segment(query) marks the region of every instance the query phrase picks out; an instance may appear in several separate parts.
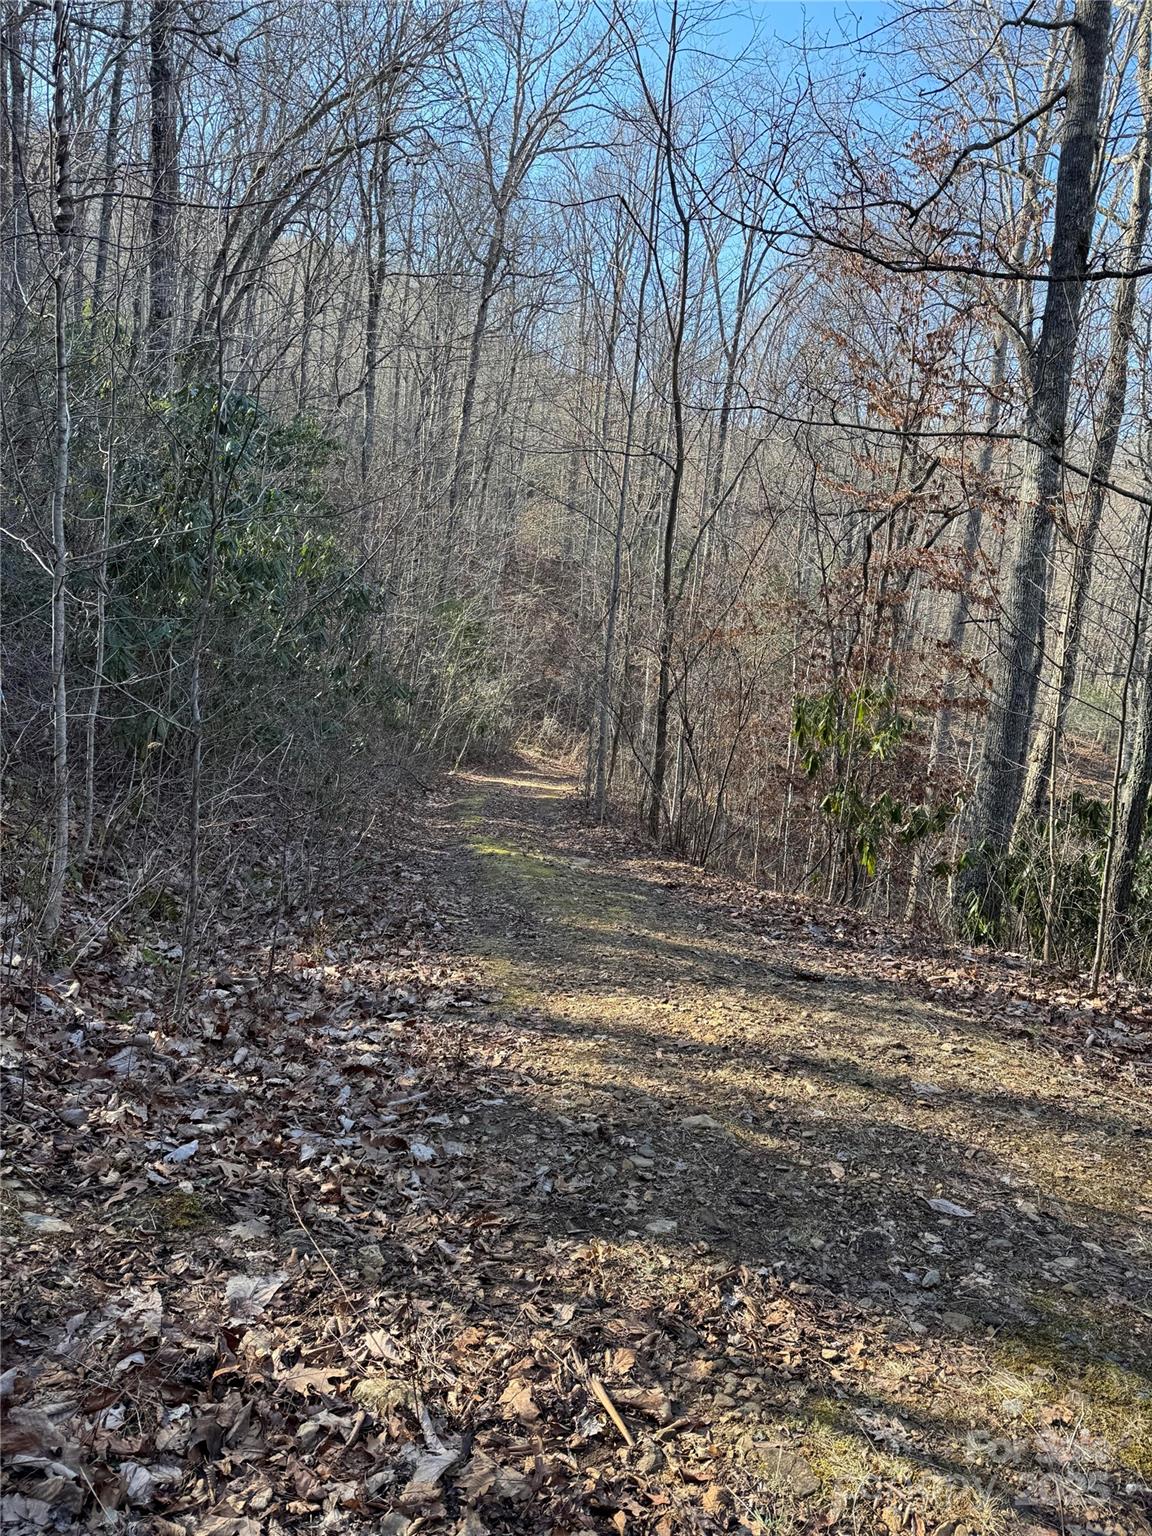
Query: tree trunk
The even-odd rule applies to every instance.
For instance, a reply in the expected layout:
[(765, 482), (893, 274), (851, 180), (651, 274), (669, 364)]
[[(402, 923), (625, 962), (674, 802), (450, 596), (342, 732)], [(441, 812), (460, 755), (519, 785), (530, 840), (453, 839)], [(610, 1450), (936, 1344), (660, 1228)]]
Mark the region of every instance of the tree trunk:
[(365, 202), (365, 236), (368, 247), (367, 280), (367, 299), (365, 319), (365, 373), (363, 403), (363, 429), (361, 459), (361, 477), (366, 482), (372, 465), (375, 443), (377, 380), (379, 365), (380, 316), (387, 261), (387, 228), (386, 219), (390, 164), (390, 144), (386, 142), (377, 149), (380, 164), (373, 167), (373, 175)]
[(29, 211), (26, 172), (27, 85), (22, 58), (22, 9), (17, 0), (8, 0), (4, 18), (3, 49), (6, 79), (6, 97), (4, 117), (4, 213), (10, 224), (10, 234), (4, 243), (11, 245), (11, 253), (6, 272), (5, 294), (15, 340), (19, 341), (26, 333), (28, 248), (27, 243)]
[(51, 860), (40, 934), (47, 945), (54, 943), (60, 925), (68, 862), (70, 815), (68, 744), (68, 705), (65, 654), (69, 560), (65, 514), (70, 471), (71, 419), (69, 396), (69, 358), (66, 315), (74, 208), (71, 180), (71, 133), (66, 101), (69, 48), (67, 0), (55, 0), (52, 57), (52, 155), (55, 250), (53, 275), (54, 317), (54, 458), (51, 500), (52, 578), (51, 619), (51, 671), (53, 766), (53, 827)]
[[(23, 15), (19, 0), (8, 0), (3, 27), (4, 86), (3, 199), (0, 209), (5, 228), (5, 260), (0, 302), (8, 329), (8, 357), (15, 362), (24, 348), (29, 335), (29, 293), (30, 215), (26, 159), (28, 132), (28, 91), (23, 59)], [(24, 471), (36, 454), (35, 400), (25, 366), (17, 362), (6, 369), (4, 418), (7, 471), (4, 477), (5, 504), (17, 504)]]
[(685, 250), (680, 323), (681, 329), (674, 346), (672, 394), (674, 448), (673, 462), (662, 529), (660, 557), (660, 614), (653, 750), (648, 818), (648, 832), (656, 841), (660, 838), (664, 787), (667, 770), (668, 727), (672, 693), (671, 667), (675, 625), (675, 603), (673, 593), (674, 556), (679, 517), (679, 506), (686, 465), (684, 408), (679, 379), (679, 357), (682, 347), (683, 309), (686, 305), (687, 255)]
[(117, 424), (116, 376), (113, 371), (109, 386), (109, 414), (102, 521), (96, 581), (95, 644), (85, 732), (84, 812), (78, 857), (81, 864), (87, 859), (92, 841), (96, 800), (96, 742), (106, 653), (108, 573), (116, 463), (115, 440)]
[[(973, 577), (983, 521), (983, 490), (991, 473), (996, 437), (1001, 421), (1009, 339), (1005, 329), (997, 335), (988, 387), (988, 399), (985, 420), (986, 437), (978, 456), (978, 470), (981, 482), (981, 495), (972, 498), (965, 519), (963, 543), (964, 579), (952, 610), (948, 638), (949, 655), (962, 657), (971, 618)], [(946, 682), (934, 745), (934, 758), (946, 761), (951, 751), (955, 690), (950, 677)]]
[(150, 168), (148, 271), (147, 358), (153, 387), (163, 393), (169, 386), (172, 378), (176, 273), (176, 221), (178, 194), (177, 108), (172, 49), (172, 30), (176, 7), (175, 0), (151, 0), (149, 16)]
[(1005, 599), (1000, 656), (971, 819), (975, 855), (958, 884), (962, 902), (991, 922), (997, 920), (1003, 903), (995, 862), (1008, 846), (1022, 794), (1041, 663), (1044, 650), (1053, 513), (1061, 494), (1069, 399), (1097, 201), (1096, 164), (1100, 127), (1102, 90), (1111, 28), (1111, 0), (1077, 0), (1072, 30), (1072, 60), (1067, 83), (1044, 314), (1031, 362), (1021, 503), (1024, 510), (1022, 534)]
[[(1102, 873), (1091, 987), (1092, 993), (1097, 994), (1102, 969), (1111, 952), (1119, 851), (1122, 845), (1134, 864), (1143, 824), (1143, 808), (1140, 804), (1140, 771), (1131, 776), (1129, 802), (1122, 817), (1122, 784), (1132, 686), (1140, 648), (1152, 548), (1152, 513), (1151, 509), (1145, 516), (1144, 533), (1137, 571), (1135, 612), (1121, 689), (1118, 733), (1115, 753), (1104, 864)], [(1128, 871), (1124, 880), (1126, 903), (1130, 898), (1132, 874)], [(1147, 715), (1147, 699), (1142, 714)]]
[(674, 116), (674, 76), (677, 46), (679, 39), (677, 5), (673, 3), (663, 92), (662, 117), (659, 122), (666, 181), (680, 231), (679, 269), (674, 310), (664, 298), (670, 334), (669, 389), (673, 434), (673, 452), (660, 546), (660, 593), (658, 662), (650, 791), (647, 822), (649, 835), (660, 841), (668, 750), (668, 726), (672, 695), (671, 667), (675, 625), (676, 601), (673, 590), (674, 559), (681, 497), (687, 463), (687, 445), (682, 361), (687, 329), (692, 225), (679, 192), (673, 140)]
[(103, 182), (98, 228), (91, 302), (94, 314), (99, 310), (102, 300), (111, 245), (111, 233), (116, 196), (114, 183), (119, 154), (119, 140), (124, 78), (132, 20), (132, 0), (123, 0), (120, 24), (120, 37), (111, 83), (102, 172)]
[(505, 213), (497, 211), (496, 224), (486, 250), (481, 272), (478, 301), (469, 341), (460, 411), (452, 457), (452, 466), (447, 498), (446, 537), (444, 556), (445, 577), (449, 568), (452, 542), (464, 490), (468, 455), (482, 347), (487, 328), (489, 310), (497, 287), (497, 274), (504, 251)]
[[(1033, 744), (1021, 809), (1021, 818), (1040, 814), (1046, 795), (1049, 769), (1057, 755), (1078, 677), (1085, 609), (1091, 584), (1098, 533), (1126, 405), (1130, 356), (1139, 279), (1119, 279), (1111, 319), (1108, 361), (1101, 393), (1101, 409), (1097, 429), (1086, 508), (1075, 553), (1069, 593), (1069, 608), (1054, 691), (1048, 697)], [(1132, 185), (1129, 218), (1117, 261), (1120, 269), (1135, 269), (1139, 264), (1148, 231), (1152, 169), (1152, 26), (1146, 26), (1141, 43), (1138, 70), (1144, 122), (1133, 153)], [(1145, 9), (1145, 21), (1152, 21), (1152, 11)]]
[(1142, 697), (1136, 719), (1127, 774), (1120, 803), (1115, 851), (1112, 865), (1108, 903), (1114, 924), (1113, 943), (1120, 962), (1131, 937), (1129, 918), (1133, 897), (1136, 867), (1143, 839), (1152, 784), (1152, 636), (1146, 639), (1147, 648), (1142, 685)]
[(189, 984), (197, 946), (201, 885), (203, 775), (205, 737), (203, 686), (208, 621), (215, 592), (217, 552), (221, 516), (220, 441), (225, 396), (221, 347), (218, 351), (216, 397), (210, 453), (209, 485), (210, 513), (189, 665), (188, 718), (190, 753), (187, 822), (187, 889), (181, 936), (181, 957), (172, 1009), (172, 1021), (179, 1028), (185, 1020)]
[[(644, 319), (652, 262), (651, 238), (645, 244), (645, 257), (638, 290), (636, 325), (625, 427), (625, 439), (616, 506), (611, 577), (599, 686), (594, 801), (597, 820), (604, 821), (609, 782), (611, 695), (621, 590), (624, 536), (628, 497), (630, 493), (640, 376), (643, 357)], [(608, 417), (607, 391), (610, 386), (614, 352), (610, 348), (607, 365), (608, 371), (602, 434), (606, 441)], [(624, 280), (623, 265), (616, 284), (615, 303), (619, 303)], [(650, 204), (649, 237), (651, 233), (655, 201)]]

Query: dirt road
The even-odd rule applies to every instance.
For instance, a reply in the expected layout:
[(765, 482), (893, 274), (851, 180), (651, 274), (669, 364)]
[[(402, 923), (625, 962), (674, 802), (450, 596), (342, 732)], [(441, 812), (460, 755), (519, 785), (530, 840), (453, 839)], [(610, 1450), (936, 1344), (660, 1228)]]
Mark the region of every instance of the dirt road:
[(1144, 1530), (1142, 1479), (1152, 1475), (1150, 1415), (1149, 1106), (1134, 1076), (1096, 1067), (1055, 1044), (999, 984), (969, 997), (955, 958), (701, 876), (580, 824), (572, 784), (545, 764), (525, 764), (510, 773), (469, 773), (455, 780), (440, 832), (462, 896), (457, 945), (476, 961), (497, 1011), (515, 1023), (516, 1091), (485, 1120), (489, 1152), (530, 1218), (557, 1240), (588, 1240), (610, 1255), (622, 1293), (658, 1274), (657, 1295), (691, 1284), (692, 1266), (727, 1266), (776, 1288), (829, 1336), (783, 1352), (762, 1317), (733, 1352), (720, 1351), (702, 1395), (714, 1437), (732, 1447), (768, 1441), (785, 1457), (779, 1482), (801, 1524), (852, 1486), (915, 1485), (926, 1529)]

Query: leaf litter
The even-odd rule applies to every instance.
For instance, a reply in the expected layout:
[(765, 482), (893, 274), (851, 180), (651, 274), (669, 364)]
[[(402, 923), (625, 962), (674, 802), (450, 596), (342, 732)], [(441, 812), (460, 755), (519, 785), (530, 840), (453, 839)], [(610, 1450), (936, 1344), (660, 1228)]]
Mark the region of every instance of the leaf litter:
[[(393, 846), (361, 850), (356, 878), (332, 876), (305, 911), (282, 914), (270, 963), (271, 897), (218, 920), (216, 965), (196, 1001), (194, 1028), (176, 1037), (157, 1027), (170, 974), (170, 934), (140, 932), (90, 948), (72, 975), (7, 978), (14, 1026), (5, 1058), (5, 1530), (144, 1529), (160, 1536), (416, 1532), (1146, 1532), (1152, 1453), (1132, 1428), (1147, 1414), (1147, 1379), (1132, 1358), (1089, 1336), (1094, 1307), (1130, 1331), (1147, 1321), (1146, 1256), (1124, 1221), (1139, 1212), (1129, 1087), (1145, 1061), (1132, 1040), (1147, 1028), (1134, 1002), (1077, 1035), (1082, 1004), (976, 989), (982, 961), (933, 953), (928, 946), (640, 855), (618, 834), (583, 828), (547, 775), (481, 783), (487, 825), (508, 821), (509, 847), (526, 846), (531, 873), (470, 852), (459, 809), (424, 819)], [(1108, 1212), (1107, 1222), (1058, 1169), (1039, 1187), (1004, 1093), (1004, 1040), (1014, 1061), (1055, 1051), (1083, 1080), (1096, 1122), (1068, 1121), (1073, 1139), (1098, 1135), (1103, 1107), (1124, 1122), (1111, 1149), (1127, 1162), (1130, 1211)], [(989, 1031), (948, 1037), (916, 1010), (927, 999)], [(883, 1016), (848, 990), (863, 978), (892, 1000)], [(790, 965), (747, 963), (786, 943)], [(979, 1116), (963, 1106), (974, 1080), (983, 1084)]]

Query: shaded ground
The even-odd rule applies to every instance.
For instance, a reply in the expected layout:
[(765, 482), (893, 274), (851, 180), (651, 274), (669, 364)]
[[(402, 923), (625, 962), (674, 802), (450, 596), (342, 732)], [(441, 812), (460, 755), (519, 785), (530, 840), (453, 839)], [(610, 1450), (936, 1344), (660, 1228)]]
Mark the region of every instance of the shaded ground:
[[(938, 954), (925, 966), (894, 953), (891, 935), (864, 944), (807, 915), (765, 902), (751, 919), (737, 888), (627, 850), (579, 826), (564, 779), (538, 767), (510, 775), (467, 775), (450, 815), (465, 831), (471, 857), (471, 926), (462, 934), (523, 1025), (517, 1056), (530, 1078), (490, 1134), (508, 1153), (507, 1173), (552, 1232), (595, 1236), (626, 1271), (654, 1241), (666, 1255), (720, 1258), (777, 1281), (834, 1329), (827, 1379), (763, 1386), (742, 1360), (718, 1400), (724, 1435), (739, 1440), (764, 1406), (805, 1467), (806, 1503), (834, 1497), (843, 1482), (930, 1470), (983, 1485), (979, 1508), (961, 1512), (976, 1529), (1024, 1514), (1039, 1527), (1142, 1530), (1142, 1487), (1152, 1472), (1152, 1276), (1149, 1239), (1151, 1106), (1138, 1073), (1052, 1049), (1019, 1001), (992, 1008), (983, 993), (962, 1013), (916, 994), (965, 984)], [(777, 1365), (770, 1340), (747, 1339), (748, 1358)], [(946, 1519), (951, 1495), (942, 1487), (924, 1502)], [(843, 1333), (847, 1319), (865, 1330), (854, 1357)]]
[[(212, 893), (216, 963), (179, 1034), (160, 1024), (174, 976), (173, 923), (139, 911), (95, 934), (81, 912), (69, 972), (4, 976), (14, 1028), (2, 1045), (7, 1118), (3, 1188), (5, 1531), (114, 1530), (160, 1536), (271, 1536), (300, 1531), (398, 1536), (849, 1532), (935, 1536), (1149, 1536), (1152, 1441), (1148, 1002), (1129, 989), (1102, 1009), (1002, 958), (942, 950), (903, 933), (701, 875), (582, 823), (567, 780), (528, 761), (512, 772), (458, 775), (409, 831), (333, 849), (300, 905), (286, 907), (274, 860)], [(125, 910), (109, 888), (92, 905)]]

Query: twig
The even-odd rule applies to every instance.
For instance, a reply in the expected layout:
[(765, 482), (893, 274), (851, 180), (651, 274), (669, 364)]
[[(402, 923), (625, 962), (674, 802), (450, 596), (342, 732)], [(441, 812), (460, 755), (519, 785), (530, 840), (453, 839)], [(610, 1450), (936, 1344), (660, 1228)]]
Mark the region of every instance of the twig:
[(293, 1212), (302, 1230), (305, 1234), (314, 1250), (337, 1284), (350, 1310), (354, 1316), (365, 1310), (354, 1303), (341, 1278), (319, 1245), (301, 1214), (295, 1201), (289, 1182), (284, 1180), (284, 1189)]
[(589, 1373), (586, 1377), (586, 1383), (592, 1394), (606, 1411), (613, 1424), (629, 1448), (635, 1447), (635, 1440), (599, 1378)]
[[(599, 1378), (591, 1373), (574, 1348), (571, 1355), (571, 1367), (578, 1378), (607, 1413), (613, 1424), (629, 1448), (634, 1448), (635, 1440)], [(549, 1352), (563, 1365), (562, 1357), (549, 1347)]]
[(683, 1416), (674, 1420), (656, 1431), (653, 1438), (657, 1442), (676, 1434), (698, 1421), (690, 1416)]

